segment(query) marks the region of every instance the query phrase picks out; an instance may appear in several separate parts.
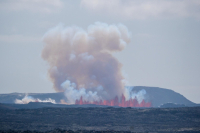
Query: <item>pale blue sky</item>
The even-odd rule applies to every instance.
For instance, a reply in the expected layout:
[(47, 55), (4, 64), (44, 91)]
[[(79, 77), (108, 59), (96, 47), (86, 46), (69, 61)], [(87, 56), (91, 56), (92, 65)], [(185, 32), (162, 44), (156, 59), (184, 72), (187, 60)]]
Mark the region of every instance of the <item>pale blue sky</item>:
[(48, 80), (47, 73), (48, 67), (47, 63), (42, 60), (41, 53), (43, 46), (42, 37), (49, 29), (61, 23), (67, 26), (75, 25), (85, 29), (90, 25), (98, 21), (110, 24), (116, 24), (121, 23), (127, 26), (132, 35), (131, 43), (123, 51), (114, 55), (123, 63), (123, 73), (126, 75), (130, 85), (139, 86), (151, 86), (167, 88), (180, 93), (193, 102), (200, 103), (200, 36), (200, 0), (145, 0), (141, 2), (140, 0), (91, 0), (76, 0), (78, 1), (70, 0), (65, 1), (43, 0), (38, 1), (36, 0), (29, 1), (17, 0), (2, 0), (0, 3), (0, 59), (1, 63), (0, 68), (0, 93), (23, 92), (53, 92), (52, 83)]

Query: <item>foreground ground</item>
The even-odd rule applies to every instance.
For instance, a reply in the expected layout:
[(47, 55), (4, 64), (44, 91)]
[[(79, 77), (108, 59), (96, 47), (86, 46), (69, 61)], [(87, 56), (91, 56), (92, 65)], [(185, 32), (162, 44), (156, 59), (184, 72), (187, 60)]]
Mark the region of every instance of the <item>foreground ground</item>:
[[(14, 130), (10, 130), (2, 131), (0, 129), (0, 133), (158, 133), (156, 132), (139, 132), (123, 131), (117, 131), (111, 130), (103, 131), (87, 130), (76, 130), (78, 131), (66, 130), (56, 129), (54, 130), (42, 132), (40, 131), (32, 131), (28, 130), (24, 131), (16, 130), (18, 131)], [(159, 133), (199, 133), (199, 131), (171, 131), (173, 132), (169, 131), (166, 131), (162, 132)]]
[[(14, 132), (13, 129), (17, 132), (28, 130), (30, 130), (26, 132), (35, 131), (33, 130), (43, 132), (47, 131), (52, 132), (65, 132), (71, 130), (78, 132), (95, 132), (99, 131), (110, 132), (118, 131), (147, 132), (178, 132), (182, 133), (189, 132), (200, 132), (200, 107), (192, 107), (178, 108), (162, 109), (158, 108), (146, 109), (120, 108), (113, 108), (109, 107), (107, 108), (51, 108), (29, 109), (0, 109), (0, 132)], [(60, 130), (53, 130), (57, 128)]]

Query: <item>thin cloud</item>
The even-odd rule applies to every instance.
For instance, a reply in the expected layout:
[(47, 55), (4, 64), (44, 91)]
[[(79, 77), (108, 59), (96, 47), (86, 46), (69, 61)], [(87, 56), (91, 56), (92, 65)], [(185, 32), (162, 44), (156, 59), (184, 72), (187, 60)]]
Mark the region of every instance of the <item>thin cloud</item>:
[(49, 13), (58, 12), (62, 6), (62, 2), (59, 0), (7, 0), (5, 1), (1, 1), (0, 4), (0, 10), (13, 12), (16, 11), (27, 11), (35, 13)]
[(14, 34), (16, 35), (0, 35), (0, 42), (9, 43), (24, 43), (37, 42), (41, 41), (41, 38), (40, 37), (32, 36), (27, 36), (19, 34)]
[(200, 1), (198, 0), (147, 0), (108, 0), (82, 0), (81, 3), (81, 7), (85, 8), (93, 12), (100, 13), (104, 13), (115, 16), (119, 16), (126, 19), (139, 19), (158, 18), (173, 18), (177, 17), (184, 18), (189, 17), (200, 18)]

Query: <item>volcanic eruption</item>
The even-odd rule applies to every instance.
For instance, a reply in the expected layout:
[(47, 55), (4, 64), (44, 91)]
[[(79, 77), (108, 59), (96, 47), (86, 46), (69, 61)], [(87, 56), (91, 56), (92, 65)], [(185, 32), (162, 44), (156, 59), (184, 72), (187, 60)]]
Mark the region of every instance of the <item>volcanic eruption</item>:
[(125, 80), (123, 76), (121, 71), (122, 65), (112, 54), (115, 52), (119, 52), (123, 50), (130, 41), (131, 34), (128, 30), (127, 27), (121, 24), (115, 25), (109, 25), (104, 23), (96, 22), (95, 24), (91, 25), (85, 30), (79, 27), (75, 26), (69, 27), (65, 27), (61, 24), (53, 28), (46, 33), (43, 38), (43, 42), (46, 43), (42, 52), (42, 58), (49, 63), (49, 68), (48, 73), (52, 83), (53, 81), (54, 89), (58, 92), (64, 92), (66, 97), (66, 104), (92, 104), (103, 105), (116, 106), (129, 107), (127, 106), (136, 107), (147, 107), (151, 106), (150, 103), (146, 103), (145, 99), (138, 101), (137, 97), (134, 92), (133, 94), (131, 89), (127, 89), (123, 81)]

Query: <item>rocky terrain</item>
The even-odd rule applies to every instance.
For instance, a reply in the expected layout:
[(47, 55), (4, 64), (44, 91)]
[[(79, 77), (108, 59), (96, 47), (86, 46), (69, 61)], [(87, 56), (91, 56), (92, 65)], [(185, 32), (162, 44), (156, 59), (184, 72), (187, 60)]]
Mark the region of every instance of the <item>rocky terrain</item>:
[[(28, 109), (18, 109), (2, 107), (0, 109), (0, 132), (55, 132), (64, 132), (68, 131), (77, 132), (97, 132), (99, 131), (104, 132), (108, 131), (113, 132), (117, 131), (130, 132), (130, 131), (135, 132), (178, 132), (182, 133), (187, 132), (200, 132), (200, 107), (194, 107), (172, 108), (153, 108), (145, 109), (123, 108), (116, 108), (110, 107), (102, 108), (98, 107), (82, 108), (50, 108)], [(53, 130), (58, 128), (60, 130)]]
[[(56, 129), (52, 130), (43, 132), (39, 131), (32, 131), (28, 130), (24, 131), (18, 130), (11, 130), (3, 131), (1, 130), (0, 132), (3, 133), (158, 133), (156, 132), (141, 132), (125, 131), (117, 131), (111, 130), (103, 131), (87, 130), (76, 130), (78, 131), (67, 130)], [(199, 133), (199, 131), (176, 131), (174, 132), (169, 132), (172, 133)], [(168, 132), (160, 132), (163, 133), (170, 133)]]

